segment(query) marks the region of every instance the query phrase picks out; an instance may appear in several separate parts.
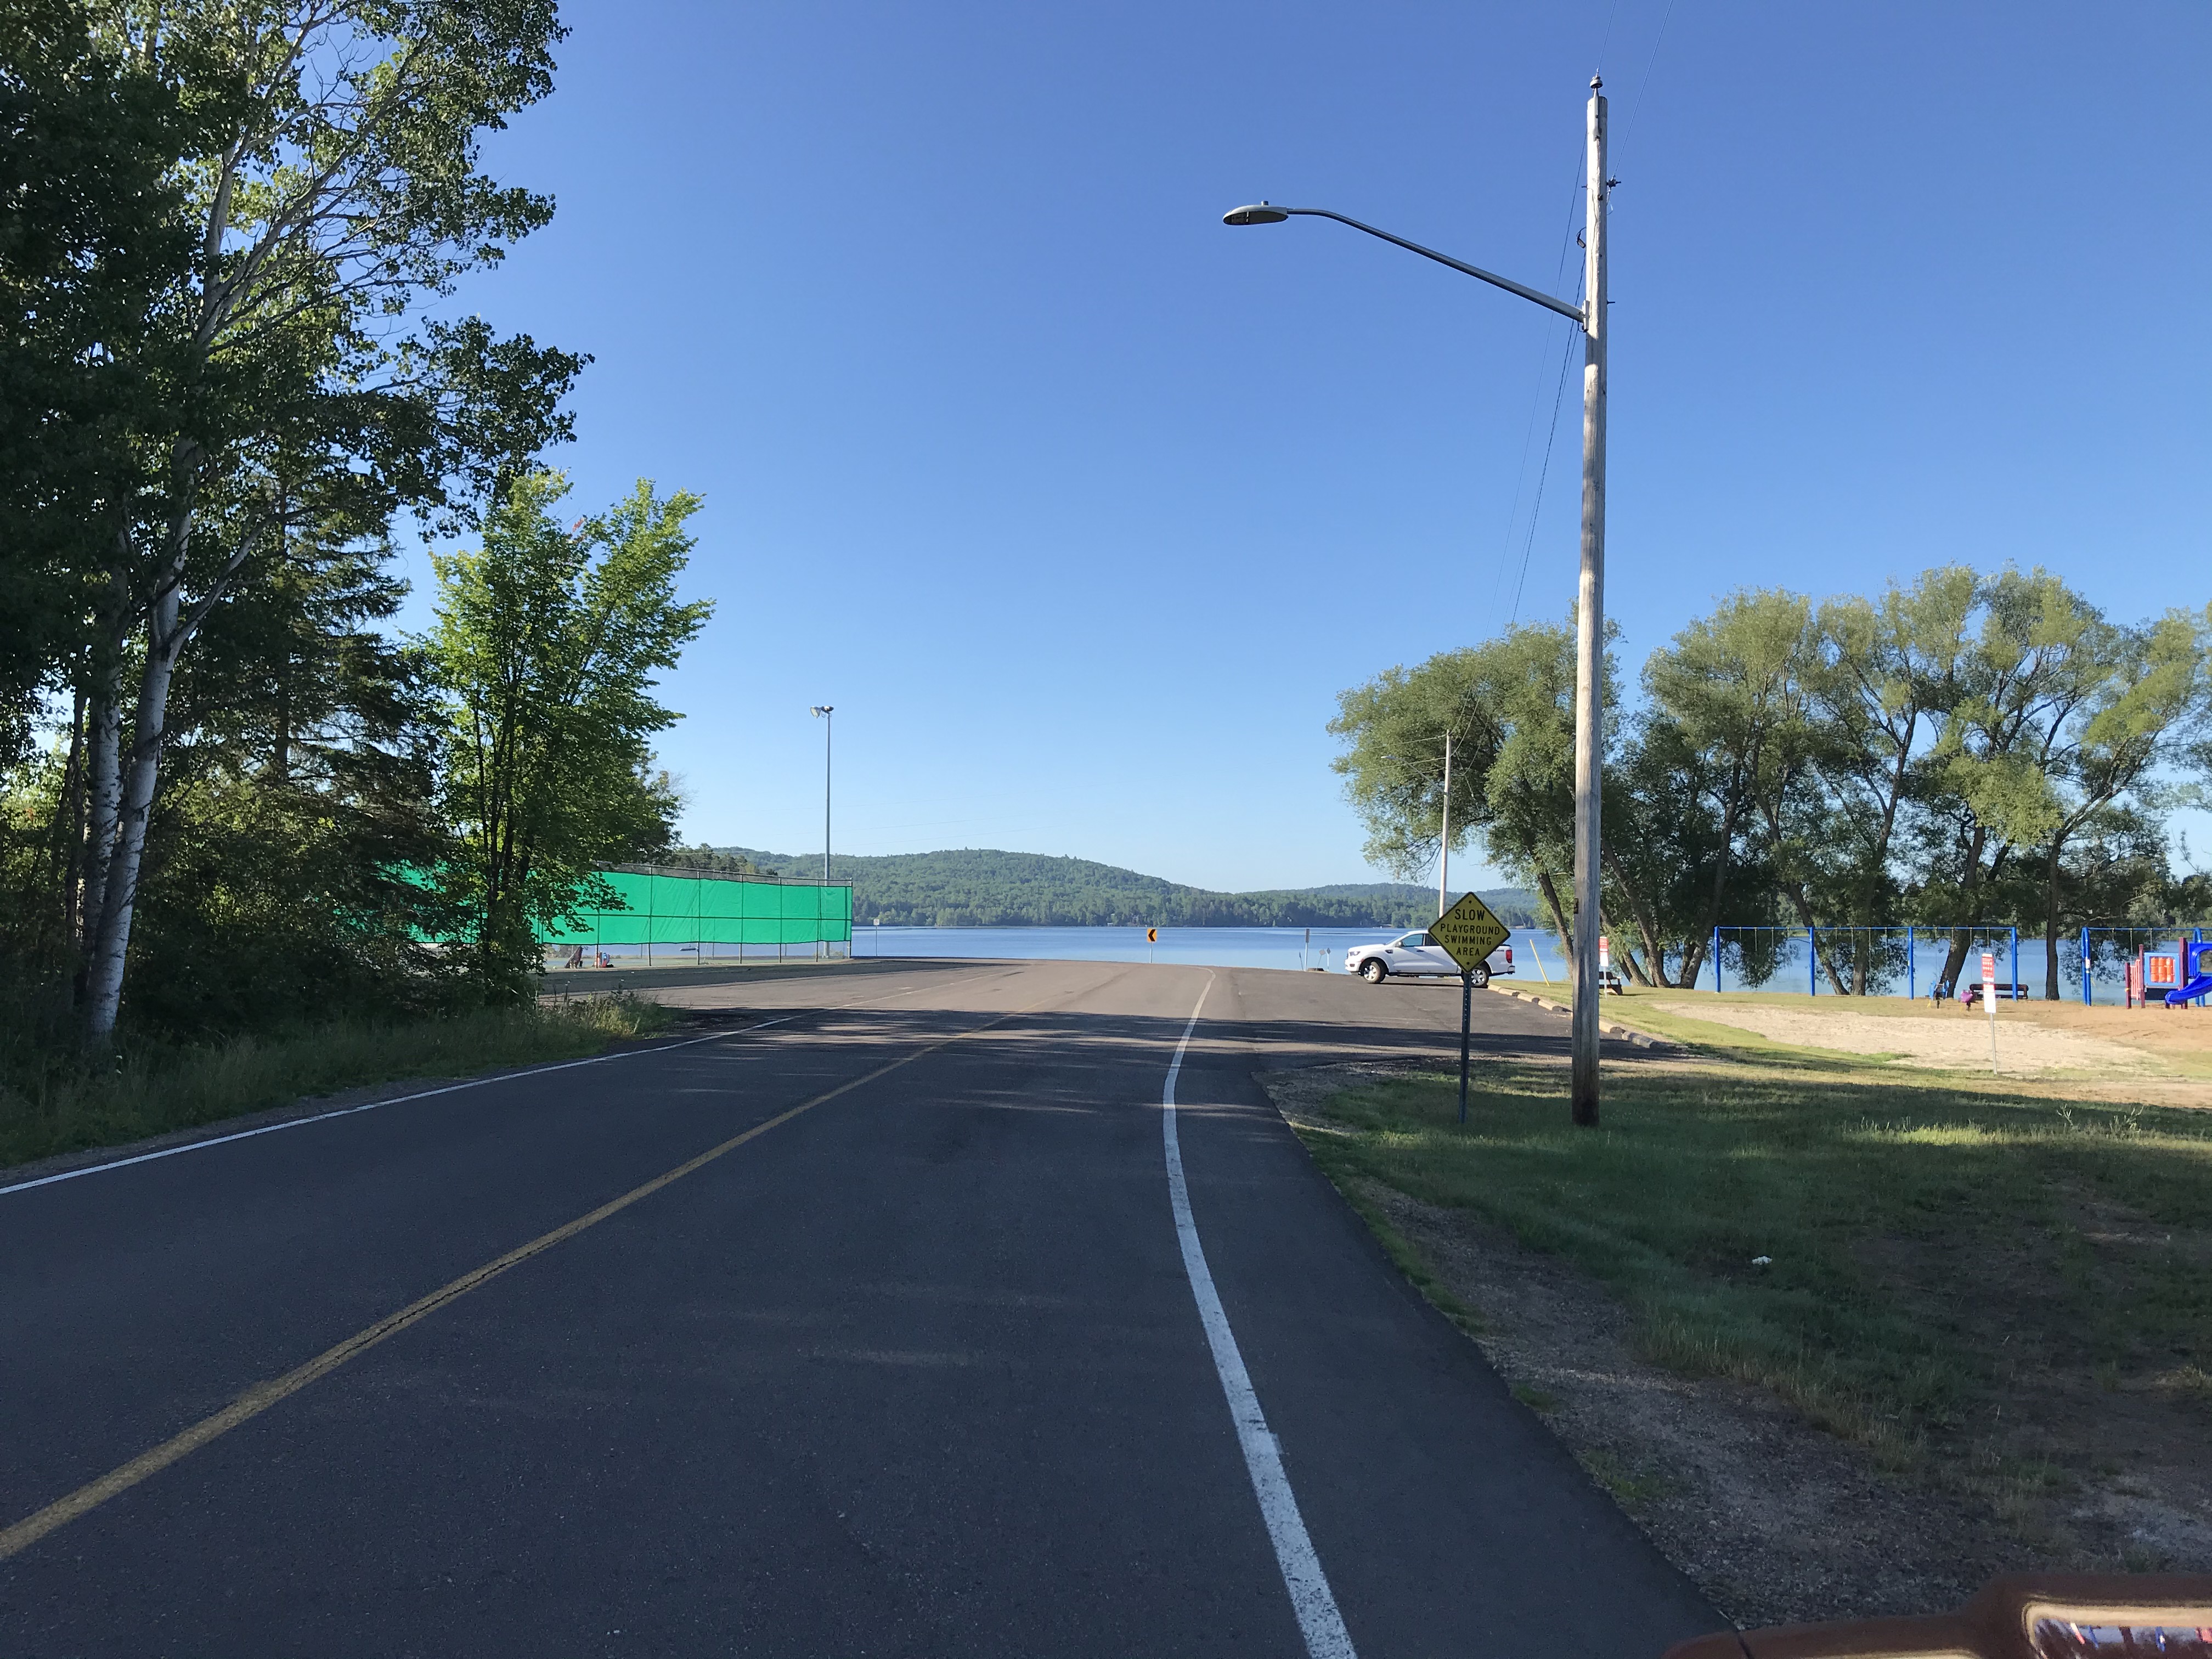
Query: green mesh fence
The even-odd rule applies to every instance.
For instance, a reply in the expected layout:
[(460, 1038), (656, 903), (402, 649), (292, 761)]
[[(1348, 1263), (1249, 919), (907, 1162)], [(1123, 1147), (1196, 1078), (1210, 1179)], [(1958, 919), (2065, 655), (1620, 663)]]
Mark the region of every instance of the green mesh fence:
[(663, 945), (738, 947), (749, 945), (850, 944), (852, 920), (852, 887), (775, 878), (688, 874), (627, 868), (600, 872), (628, 908), (581, 912), (573, 927), (548, 935), (548, 946), (631, 947)]

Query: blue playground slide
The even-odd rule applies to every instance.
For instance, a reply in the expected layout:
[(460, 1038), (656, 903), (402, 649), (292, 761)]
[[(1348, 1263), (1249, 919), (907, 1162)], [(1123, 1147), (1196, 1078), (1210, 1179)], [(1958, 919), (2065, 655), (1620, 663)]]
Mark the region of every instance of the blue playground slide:
[(2169, 1008), (2183, 1006), (2197, 998), (2212, 994), (2212, 975), (2201, 974), (2185, 985), (2166, 994), (2165, 1000)]

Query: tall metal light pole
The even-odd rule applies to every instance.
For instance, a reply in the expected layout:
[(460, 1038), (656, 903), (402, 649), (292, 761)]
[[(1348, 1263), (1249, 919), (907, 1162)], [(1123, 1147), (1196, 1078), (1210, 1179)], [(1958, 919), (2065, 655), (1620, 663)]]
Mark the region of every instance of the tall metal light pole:
[(1593, 77), (1587, 115), (1587, 169), (1585, 304), (1580, 307), (1328, 210), (1280, 207), (1264, 202), (1226, 213), (1224, 222), (1234, 226), (1279, 223), (1294, 216), (1325, 217), (1378, 238), (1573, 319), (1585, 334), (1583, 501), (1576, 667), (1576, 770), (1571, 1111), (1576, 1124), (1595, 1125), (1599, 1118), (1598, 968), (1602, 710), (1603, 556), (1605, 501), (1607, 290), (1606, 231), (1607, 197), (1614, 183), (1607, 172), (1607, 103), (1599, 77)]
[(824, 841), (823, 885), (830, 884), (831, 778), (832, 744), (834, 706), (811, 706), (812, 716), (823, 719), (825, 723)]

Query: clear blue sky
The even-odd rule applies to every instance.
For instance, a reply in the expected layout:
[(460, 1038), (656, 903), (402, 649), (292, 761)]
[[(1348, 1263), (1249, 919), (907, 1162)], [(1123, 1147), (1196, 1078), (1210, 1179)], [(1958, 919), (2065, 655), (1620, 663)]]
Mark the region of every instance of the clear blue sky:
[(1340, 688), (1487, 633), (1510, 615), (1526, 544), (1521, 617), (1561, 617), (1573, 591), (1578, 427), (1571, 380), (1532, 540), (1528, 519), (1568, 325), (1523, 302), (1323, 222), (1232, 231), (1219, 214), (1257, 198), (1331, 207), (1571, 297), (1585, 83), (1598, 67), (1613, 99), (1615, 198), (1609, 602), (1629, 667), (1733, 586), (1863, 591), (1944, 559), (2048, 565), (2127, 619), (2212, 594), (2205, 304), (2212, 295), (2205, 96), (2212, 11), (2197, 0), (2103, 7), (1930, 3), (1821, 7), (1654, 0), (1541, 5), (599, 3), (571, 3), (556, 94), (489, 146), (495, 171), (558, 198), (556, 222), (459, 298), (497, 324), (596, 355), (576, 400), (580, 441), (560, 452), (584, 511), (645, 476), (706, 495), (691, 584), (720, 608), (666, 693), (688, 716), (663, 747), (690, 791), (689, 836), (796, 850), (820, 844), (821, 729), (808, 704), (837, 705), (837, 845), (867, 854), (975, 845), (1085, 855), (1215, 888), (1370, 879), (1323, 730)]

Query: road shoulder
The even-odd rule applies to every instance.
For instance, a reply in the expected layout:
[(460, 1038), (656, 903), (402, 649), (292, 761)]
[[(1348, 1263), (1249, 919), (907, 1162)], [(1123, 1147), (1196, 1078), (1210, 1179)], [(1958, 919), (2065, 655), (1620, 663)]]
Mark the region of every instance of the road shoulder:
[[(2027, 1565), (2017, 1539), (1960, 1501), (1880, 1471), (1861, 1450), (1813, 1426), (1769, 1391), (1717, 1377), (1689, 1378), (1652, 1364), (1635, 1352), (1627, 1310), (1592, 1279), (1467, 1212), (1425, 1203), (1379, 1182), (1354, 1176), (1337, 1182), (1418, 1287), (1445, 1312), (1660, 1550), (1729, 1617), (1744, 1626), (1929, 1610), (1957, 1603), (1994, 1572)], [(1308, 1146), (1340, 1131), (1322, 1111), (1332, 1094), (1403, 1071), (1400, 1065), (1366, 1063), (1257, 1073), (1280, 1114)]]

